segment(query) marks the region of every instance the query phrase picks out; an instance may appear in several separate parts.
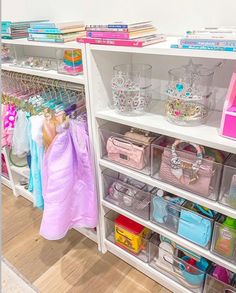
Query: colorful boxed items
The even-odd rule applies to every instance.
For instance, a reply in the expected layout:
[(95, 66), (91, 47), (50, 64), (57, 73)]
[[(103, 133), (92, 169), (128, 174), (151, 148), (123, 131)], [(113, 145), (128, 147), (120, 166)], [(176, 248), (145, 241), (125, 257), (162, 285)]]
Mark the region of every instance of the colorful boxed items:
[(145, 243), (144, 239), (151, 233), (149, 229), (134, 221), (122, 215), (119, 215), (115, 220), (115, 244), (135, 254), (140, 254), (141, 250), (145, 249), (144, 244)]

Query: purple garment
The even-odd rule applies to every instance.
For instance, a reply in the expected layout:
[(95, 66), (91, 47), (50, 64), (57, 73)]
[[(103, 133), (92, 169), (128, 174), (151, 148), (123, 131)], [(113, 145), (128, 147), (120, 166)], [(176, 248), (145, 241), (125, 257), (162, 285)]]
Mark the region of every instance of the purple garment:
[(85, 227), (92, 228), (97, 226), (97, 207), (94, 180), (92, 169), (90, 162), (90, 156), (88, 148), (88, 137), (82, 125), (72, 122), (69, 128), (59, 127), (57, 136), (54, 139), (44, 156), (43, 169), (43, 186), (44, 208), (43, 216), (40, 230), (40, 234), (47, 239), (52, 240), (56, 240), (64, 237), (71, 227)]

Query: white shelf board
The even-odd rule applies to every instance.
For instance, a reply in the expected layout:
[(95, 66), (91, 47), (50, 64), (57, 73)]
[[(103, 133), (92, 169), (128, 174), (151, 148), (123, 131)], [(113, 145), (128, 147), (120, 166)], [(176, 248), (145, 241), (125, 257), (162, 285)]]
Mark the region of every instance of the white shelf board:
[(122, 52), (129, 53), (149, 54), (158, 55), (178, 56), (187, 57), (192, 57), (220, 59), (236, 60), (236, 52), (217, 51), (203, 50), (182, 49), (174, 48), (169, 47), (173, 44), (177, 44), (178, 37), (167, 37), (167, 41), (147, 46), (142, 48), (121, 46), (100, 45), (96, 45), (90, 44), (89, 46), (91, 50), (98, 51)]
[(167, 183), (161, 181), (148, 176), (134, 170), (130, 169), (127, 168), (104, 159), (100, 159), (99, 162), (100, 166), (119, 172), (127, 176), (133, 177), (134, 178), (149, 185), (153, 186), (181, 197), (188, 200), (193, 201), (193, 202), (209, 208), (216, 211), (220, 213), (236, 219), (236, 210), (215, 201), (200, 196), (176, 187)]
[(193, 292), (184, 287), (179, 284), (165, 275), (151, 267), (148, 264), (137, 258), (133, 255), (127, 252), (113, 243), (105, 239), (105, 243), (107, 250), (123, 260), (132, 266), (148, 276), (153, 279), (160, 284), (175, 293), (188, 293)]
[(53, 48), (70, 49), (81, 49), (84, 45), (84, 44), (76, 42), (77, 41), (62, 43), (44, 42), (28, 41), (27, 38), (23, 38), (21, 39), (17, 39), (11, 40), (7, 39), (3, 39), (0, 41), (4, 44), (17, 45), (29, 46), (44, 47)]
[(208, 120), (205, 124), (198, 126), (179, 126), (168, 122), (163, 112), (164, 107), (163, 102), (157, 102), (151, 107), (152, 111), (145, 114), (141, 116), (128, 116), (122, 115), (111, 109), (107, 109), (96, 112), (96, 117), (102, 119), (110, 121), (117, 123), (139, 128), (161, 134), (174, 137), (180, 139), (197, 143), (206, 146), (226, 151), (233, 153), (236, 153), (236, 141), (228, 139), (219, 135), (219, 131), (222, 113), (217, 111), (211, 112)]
[(2, 175), (1, 176), (1, 183), (8, 187), (8, 188), (12, 188), (12, 186), (11, 181)]
[(96, 232), (91, 229), (86, 228), (74, 227), (74, 229), (88, 238), (93, 241), (97, 243), (98, 243), (97, 234)]
[(18, 195), (20, 195), (24, 197), (26, 199), (34, 203), (34, 201), (33, 194), (29, 191), (24, 188), (24, 186), (19, 185), (15, 185), (16, 193), (17, 191)]
[(157, 233), (166, 237), (180, 245), (191, 250), (192, 251), (228, 269), (236, 273), (236, 265), (233, 264), (227, 261), (222, 258), (211, 253), (210, 251), (203, 248), (193, 243), (162, 227), (141, 218), (123, 209), (104, 200), (102, 202), (103, 206), (115, 211), (118, 213), (123, 215), (135, 221)]
[(10, 167), (11, 171), (12, 171), (26, 178), (30, 178), (29, 177), (30, 170), (29, 167), (25, 166), (26, 167), (19, 167), (12, 165)]
[(55, 70), (51, 70), (45, 71), (33, 69), (24, 68), (12, 65), (13, 64), (2, 64), (2, 70), (10, 71), (14, 72), (21, 73), (38, 76), (41, 77), (50, 78), (58, 80), (80, 84), (84, 84), (85, 83), (83, 75), (71, 76), (72, 75), (61, 74), (59, 73)]

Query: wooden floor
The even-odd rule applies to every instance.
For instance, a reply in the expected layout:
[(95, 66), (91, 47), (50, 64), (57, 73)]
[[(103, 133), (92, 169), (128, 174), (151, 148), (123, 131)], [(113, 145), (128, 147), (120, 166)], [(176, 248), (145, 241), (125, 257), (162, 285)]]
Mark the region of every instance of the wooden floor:
[(63, 240), (57, 241), (48, 241), (39, 236), (39, 230), (41, 219), (41, 212), (32, 207), (32, 203), (21, 197), (15, 198), (12, 194), (11, 190), (4, 186), (2, 187), (3, 217), (3, 255), (16, 269), (42, 293), (84, 293), (128, 293), (132, 292), (139, 293), (168, 293), (169, 291), (110, 253), (103, 255), (97, 251), (97, 245), (74, 230), (71, 230)]

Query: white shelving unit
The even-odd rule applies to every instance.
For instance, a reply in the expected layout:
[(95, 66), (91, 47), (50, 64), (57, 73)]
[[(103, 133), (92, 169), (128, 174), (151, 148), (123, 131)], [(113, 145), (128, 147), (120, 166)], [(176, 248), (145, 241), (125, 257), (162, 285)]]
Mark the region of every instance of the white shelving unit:
[[(76, 42), (60, 43), (34, 42), (23, 39), (18, 39), (14, 40), (2, 40), (2, 43), (17, 47), (19, 46), (28, 52), (32, 52), (36, 53), (40, 56), (44, 54), (47, 55), (50, 49), (52, 53), (54, 49), (81, 49), (82, 53), (83, 65), (84, 70), (82, 75), (73, 76), (59, 73), (55, 70), (43, 71), (32, 69), (25, 68), (14, 66), (10, 64), (2, 64), (2, 69), (8, 71), (27, 74), (35, 76), (44, 77), (73, 83), (78, 84), (84, 85), (85, 91), (85, 98), (87, 111), (88, 125), (90, 136), (90, 140), (91, 148), (93, 151), (92, 145), (93, 145), (91, 132), (92, 133), (90, 110), (90, 106), (88, 85), (87, 76), (86, 53), (86, 49), (84, 44), (80, 44)], [(24, 186), (21, 186), (18, 181), (19, 177), (29, 177), (25, 174), (27, 167), (21, 168), (16, 167), (9, 164), (8, 161), (10, 171), (13, 175), (11, 179), (9, 180), (2, 176), (2, 183), (13, 189), (14, 194), (17, 196), (22, 196), (33, 203), (34, 203), (34, 199), (32, 193), (25, 189)], [(99, 224), (95, 233), (92, 229), (78, 228), (74, 228), (79, 232), (98, 244), (98, 249), (100, 249), (100, 235)], [(46, 54), (44, 51), (48, 51)], [(95, 156), (92, 154), (93, 158)]]
[[(95, 175), (97, 179), (99, 210), (99, 224), (96, 235), (93, 230), (88, 229), (74, 228), (98, 244), (98, 248), (104, 253), (109, 251), (174, 292), (183, 293), (191, 292), (161, 272), (156, 270), (106, 239), (106, 229), (105, 214), (111, 210), (124, 215), (168, 238), (202, 256), (236, 272), (236, 266), (187, 240), (163, 228), (136, 216), (104, 200), (103, 180), (102, 171), (106, 168), (113, 170), (134, 178), (147, 184), (154, 186), (182, 197), (236, 219), (236, 211), (206, 198), (194, 195), (190, 192), (181, 189), (120, 165), (113, 163), (101, 158), (101, 151), (99, 127), (108, 122), (140, 128), (161, 134), (172, 136), (236, 154), (236, 142), (219, 136), (218, 131), (220, 123), (221, 111), (212, 111), (208, 121), (205, 125), (194, 127), (180, 127), (167, 122), (163, 113), (163, 102), (155, 100), (151, 112), (139, 117), (131, 117), (118, 114), (109, 107), (111, 99), (111, 78), (114, 65), (125, 63), (135, 62), (153, 64), (153, 83), (158, 85), (158, 81), (167, 79), (167, 74), (162, 73), (172, 67), (174, 63), (180, 64), (185, 58), (199, 58), (206, 63), (224, 59), (227, 63), (227, 70), (229, 77), (233, 67), (236, 63), (236, 53), (225, 52), (171, 49), (169, 45), (177, 42), (177, 38), (171, 37), (166, 42), (142, 48), (106, 46), (79, 44), (75, 42), (63, 44), (30, 42), (24, 39), (18, 40), (4, 40), (4, 43), (24, 46), (41, 49), (48, 48), (78, 48), (82, 49), (84, 72), (83, 76), (72, 77), (59, 74), (55, 72), (42, 72), (14, 67), (4, 64), (3, 69), (62, 80), (83, 84), (85, 86), (86, 100), (91, 141), (91, 148), (95, 163)], [(228, 87), (218, 77), (219, 89)], [(23, 192), (22, 186), (16, 185), (17, 192)], [(11, 167), (11, 172), (20, 173), (18, 169)]]
[[(152, 80), (154, 85), (160, 85), (159, 81), (167, 78), (167, 73), (163, 73), (163, 69), (167, 72), (169, 68), (176, 67), (171, 63), (176, 63), (180, 66), (183, 59), (192, 58), (201, 58), (206, 63), (216, 62), (223, 58), (227, 64), (227, 69), (230, 76), (230, 64), (235, 63), (236, 57), (236, 53), (210, 51), (171, 49), (169, 45), (177, 42), (177, 38), (168, 38), (167, 42), (149, 46), (142, 48), (107, 46), (97, 45), (87, 45), (88, 73), (94, 144), (96, 151), (96, 164), (99, 189), (101, 238), (101, 247), (103, 252), (109, 251), (130, 264), (174, 292), (190, 292), (190, 291), (166, 276), (161, 272), (156, 271), (147, 264), (117, 246), (106, 239), (106, 225), (105, 217), (106, 213), (112, 210), (129, 218), (174, 241), (178, 244), (193, 251), (197, 254), (225, 267), (236, 273), (236, 265), (233, 264), (213, 254), (208, 250), (201, 247), (149, 221), (144, 220), (123, 209), (104, 200), (103, 180), (102, 171), (107, 168), (136, 179), (149, 185), (154, 186), (214, 210), (231, 217), (236, 218), (236, 211), (217, 202), (196, 195), (138, 172), (101, 158), (102, 151), (99, 128), (108, 122), (115, 123), (120, 126), (125, 125), (139, 128), (161, 134), (193, 142), (236, 154), (236, 142), (219, 136), (219, 129), (221, 117), (221, 111), (216, 110), (212, 111), (206, 124), (195, 127), (183, 127), (171, 124), (165, 119), (163, 111), (163, 102), (155, 96), (153, 105), (150, 112), (138, 117), (121, 115), (117, 113), (109, 107), (111, 102), (111, 82), (113, 66), (133, 62), (151, 64), (154, 72)], [(224, 86), (226, 90), (228, 80)], [(220, 101), (219, 105), (223, 105), (223, 101)], [(223, 87), (219, 83), (218, 88)], [(220, 99), (224, 99), (223, 95)]]

